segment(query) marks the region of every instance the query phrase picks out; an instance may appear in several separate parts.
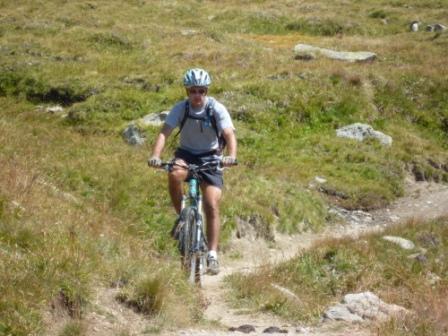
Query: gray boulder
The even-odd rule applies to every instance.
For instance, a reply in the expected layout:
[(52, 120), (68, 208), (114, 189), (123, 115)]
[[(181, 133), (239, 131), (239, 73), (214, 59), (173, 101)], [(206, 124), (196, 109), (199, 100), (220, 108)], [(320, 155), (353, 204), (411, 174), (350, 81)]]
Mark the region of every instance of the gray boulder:
[(317, 58), (320, 56), (326, 57), (332, 59), (350, 62), (370, 62), (376, 59), (377, 55), (371, 52), (344, 52), (321, 48), (310, 45), (304, 44), (298, 44), (293, 48), (297, 58), (306, 60), (311, 59)]
[(344, 296), (343, 302), (350, 312), (362, 317), (363, 319), (376, 320), (383, 320), (390, 316), (397, 316), (401, 314), (406, 312), (406, 309), (400, 306), (392, 304), (388, 304), (383, 301), (377, 296), (371, 292), (364, 292), (362, 293), (352, 294), (348, 294)]
[(379, 141), (384, 145), (390, 146), (392, 143), (392, 137), (388, 136), (381, 132), (374, 130), (370, 125), (366, 124), (359, 123), (355, 123), (338, 129), (336, 131), (337, 136), (347, 138), (354, 139), (360, 141), (362, 141), (369, 138), (373, 138)]
[(155, 126), (160, 126), (164, 123), (169, 111), (162, 111), (164, 112), (156, 113), (152, 113), (145, 116), (137, 121), (139, 125), (144, 126), (142, 127)]
[(134, 124), (130, 124), (123, 132), (122, 135), (126, 142), (131, 145), (141, 145), (145, 142), (145, 138), (141, 134), (139, 129)]
[(387, 304), (371, 292), (361, 292), (363, 293), (349, 294), (345, 295), (341, 303), (339, 303), (327, 309), (327, 310), (324, 314), (324, 320), (340, 320), (350, 322), (359, 322), (373, 320), (384, 320), (392, 316), (399, 316), (408, 312), (406, 309), (400, 306), (392, 304)]
[(341, 304), (337, 304), (337, 305), (331, 307), (327, 309), (327, 310), (324, 314), (324, 319), (331, 320), (341, 321), (352, 322), (362, 322), (363, 318), (355, 314), (351, 313), (347, 307), (345, 305)]

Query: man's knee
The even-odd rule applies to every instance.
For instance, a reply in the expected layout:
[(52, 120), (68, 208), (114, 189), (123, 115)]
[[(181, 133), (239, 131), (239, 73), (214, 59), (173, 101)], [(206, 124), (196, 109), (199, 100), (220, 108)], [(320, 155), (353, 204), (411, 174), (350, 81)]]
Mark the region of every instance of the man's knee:
[(170, 180), (171, 181), (176, 182), (180, 182), (184, 181), (187, 177), (188, 171), (183, 167), (187, 167), (187, 164), (184, 160), (180, 159), (175, 159), (175, 165), (173, 165), (168, 175)]
[(212, 213), (218, 213), (219, 211), (220, 203), (219, 205), (219, 200), (211, 200), (213, 201), (208, 201), (204, 202), (204, 206), (206, 211)]
[(204, 192), (204, 207), (207, 212), (214, 213), (218, 213), (219, 211), (221, 195), (221, 191), (219, 188), (211, 186), (206, 186)]

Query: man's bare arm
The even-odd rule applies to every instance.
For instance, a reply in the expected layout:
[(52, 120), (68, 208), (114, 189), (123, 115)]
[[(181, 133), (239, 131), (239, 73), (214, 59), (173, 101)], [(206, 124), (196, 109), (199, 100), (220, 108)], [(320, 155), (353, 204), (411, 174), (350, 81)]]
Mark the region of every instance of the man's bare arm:
[(236, 159), (237, 155), (237, 142), (234, 130), (230, 127), (223, 129), (222, 134), (225, 140), (226, 140), (228, 155), (229, 156), (235, 159)]
[(173, 128), (169, 126), (166, 124), (164, 124), (158, 136), (157, 137), (156, 142), (153, 149), (152, 156), (153, 157), (155, 157), (160, 158), (162, 153), (165, 146), (166, 140), (170, 135), (172, 132)]

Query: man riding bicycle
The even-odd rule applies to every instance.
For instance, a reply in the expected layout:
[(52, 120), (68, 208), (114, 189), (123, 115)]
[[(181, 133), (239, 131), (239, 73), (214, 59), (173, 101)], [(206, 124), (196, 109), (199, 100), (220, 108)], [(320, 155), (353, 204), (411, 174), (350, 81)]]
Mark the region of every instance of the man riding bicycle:
[[(148, 164), (153, 167), (160, 167), (163, 162), (160, 158), (167, 139), (175, 128), (179, 126), (180, 138), (180, 146), (175, 152), (174, 165), (168, 175), (170, 197), (176, 212), (180, 217), (182, 194), (183, 194), (182, 183), (188, 178), (186, 169), (180, 167), (189, 164), (200, 164), (221, 159), (224, 167), (236, 164), (237, 143), (231, 118), (225, 106), (212, 97), (207, 96), (208, 90), (212, 80), (209, 75), (204, 69), (190, 69), (184, 74), (183, 81), (188, 98), (176, 104), (169, 113), (157, 138)], [(217, 252), (220, 228), (219, 207), (222, 191), (223, 181), (222, 170), (217, 169), (200, 172), (201, 186), (207, 226), (208, 254), (207, 259), (208, 273), (215, 275), (219, 273), (219, 266)], [(222, 156), (223, 144), (227, 145), (228, 156)], [(179, 217), (172, 231), (173, 235), (181, 219)]]

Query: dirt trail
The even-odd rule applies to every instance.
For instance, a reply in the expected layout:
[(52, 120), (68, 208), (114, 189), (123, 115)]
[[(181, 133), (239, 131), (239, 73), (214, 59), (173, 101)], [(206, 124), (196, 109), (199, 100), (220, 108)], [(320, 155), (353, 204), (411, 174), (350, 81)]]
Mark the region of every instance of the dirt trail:
[[(448, 214), (448, 186), (434, 183), (415, 183), (410, 177), (406, 182), (406, 196), (398, 200), (388, 208), (372, 212), (369, 220), (345, 225), (332, 227), (319, 234), (306, 233), (289, 236), (276, 233), (274, 246), (270, 246), (264, 241), (252, 241), (245, 239), (234, 240), (230, 250), (240, 252), (241, 256), (238, 260), (231, 259), (228, 255), (221, 256), (222, 269), (220, 274), (214, 277), (208, 276), (205, 281), (204, 288), (204, 294), (210, 303), (205, 312), (205, 319), (217, 321), (226, 328), (249, 324), (254, 326), (260, 335), (266, 327), (275, 326), (288, 330), (288, 334), (295, 333), (307, 335), (346, 335), (348, 327), (350, 335), (367, 335), (368, 331), (355, 326), (338, 326), (335, 330), (335, 325), (327, 325), (314, 328), (307, 328), (286, 324), (277, 317), (270, 314), (258, 313), (254, 314), (231, 308), (228, 297), (228, 291), (222, 281), (226, 276), (236, 272), (251, 272), (266, 264), (279, 262), (292, 258), (300, 251), (308, 248), (317, 241), (329, 237), (356, 236), (370, 231), (379, 230), (393, 223), (413, 218), (422, 218), (429, 219)], [(197, 331), (183, 331), (171, 334), (182, 335), (236, 335), (231, 332)]]
[[(256, 332), (249, 335), (267, 335), (262, 333), (265, 328), (275, 326), (288, 331), (289, 334), (324, 336), (351, 335), (369, 335), (369, 330), (361, 326), (338, 324), (326, 324), (315, 327), (309, 327), (286, 323), (277, 317), (266, 313), (256, 313), (232, 308), (229, 301), (229, 293), (224, 282), (225, 277), (236, 272), (253, 272), (264, 265), (277, 263), (294, 257), (299, 251), (309, 248), (318, 240), (330, 237), (356, 236), (360, 234), (375, 230), (380, 230), (389, 225), (412, 218), (423, 218), (428, 219), (448, 214), (448, 186), (434, 183), (415, 183), (410, 177), (406, 182), (406, 196), (398, 200), (388, 208), (379, 210), (371, 213), (366, 217), (357, 221), (350, 221), (345, 225), (333, 226), (318, 234), (309, 233), (292, 235), (275, 234), (275, 244), (270, 244), (263, 240), (245, 239), (234, 239), (229, 250), (234, 253), (221, 254), (221, 273), (216, 276), (207, 276), (204, 283), (203, 293), (209, 304), (204, 314), (206, 320), (216, 322), (217, 327), (213, 329), (193, 330), (166, 330), (161, 333), (162, 336), (181, 335), (186, 336), (237, 335), (242, 333), (228, 331), (228, 327), (236, 327), (246, 324), (254, 325)], [(150, 322), (145, 326), (143, 317), (135, 313), (113, 301), (110, 290), (103, 290), (98, 292), (97, 308), (106, 311), (111, 318), (105, 319), (97, 315), (87, 317), (89, 324), (89, 335), (109, 335), (113, 331), (126, 330), (128, 335), (140, 335), (150, 328)], [(233, 257), (236, 250), (239, 254), (237, 258)], [(279, 333), (272, 335), (285, 335)]]

